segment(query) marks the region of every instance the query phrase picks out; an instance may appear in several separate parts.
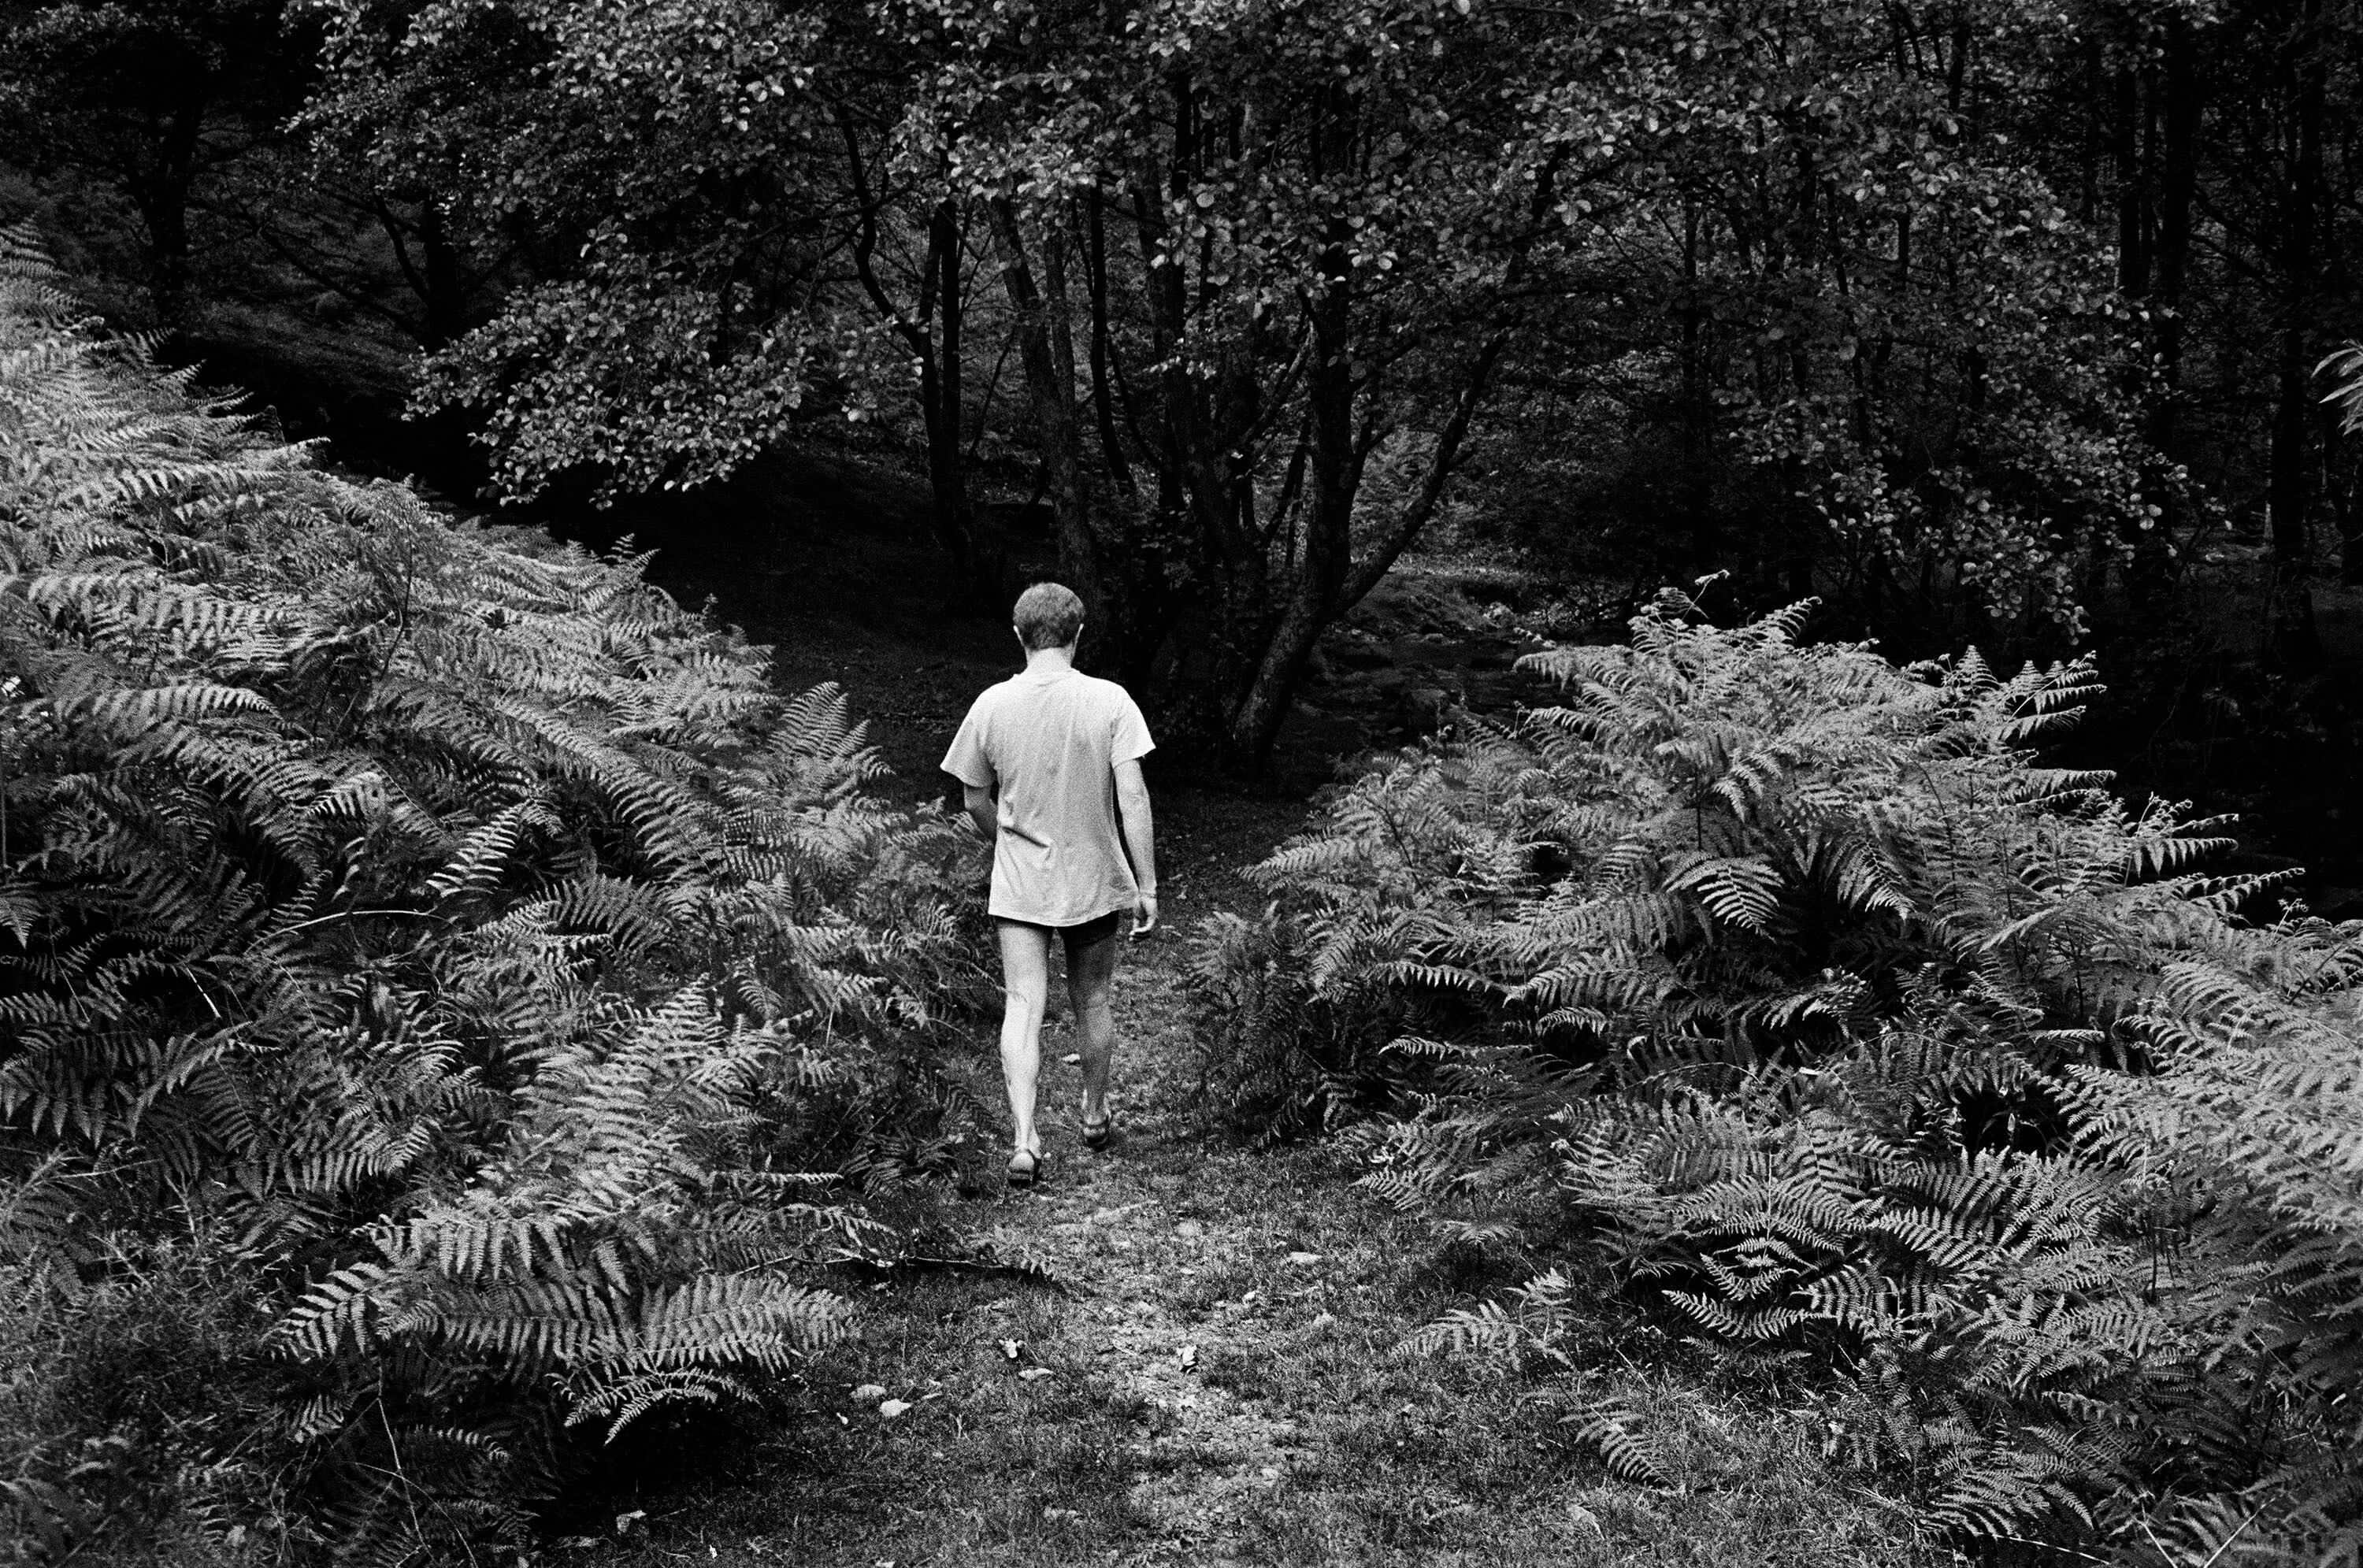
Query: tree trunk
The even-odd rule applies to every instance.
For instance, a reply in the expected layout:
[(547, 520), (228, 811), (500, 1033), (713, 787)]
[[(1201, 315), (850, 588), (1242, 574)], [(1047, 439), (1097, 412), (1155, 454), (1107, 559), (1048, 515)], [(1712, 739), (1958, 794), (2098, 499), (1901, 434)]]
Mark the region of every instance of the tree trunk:
[(455, 343), (467, 330), (465, 290), (460, 255), (449, 236), (441, 211), (430, 194), (420, 203), (420, 237), (424, 275), (422, 348), (431, 353)]
[[(2152, 116), (2158, 127), (2154, 195), (2144, 198), (2150, 230), (2142, 241), (2147, 257), (2141, 269), (2148, 308), (2154, 381), (2149, 389), (2145, 434), (2149, 446), (2169, 464), (2183, 460), (2179, 422), (2184, 337), (2183, 306), (2191, 245), (2205, 88), (2200, 67), (2199, 42), (2188, 20), (2176, 16), (2166, 22), (2157, 88), (2162, 98)], [(2171, 542), (2181, 524), (2173, 490), (2161, 490), (2162, 514), (2150, 528), (2136, 533), (2127, 585), (2138, 613), (2153, 611), (2170, 590), (2172, 571)]]
[[(1784, 501), (1781, 509), (1787, 525), (1784, 545), (1784, 596), (1793, 603), (1815, 596), (1815, 547), (1821, 529), (1817, 513), (1803, 498), (1805, 488), (1803, 464), (1794, 458), (1782, 458)], [(1802, 400), (1811, 398), (1810, 364), (1803, 346), (1795, 344), (1786, 355), (1794, 394)]]
[(2311, 545), (2308, 512), (2311, 501), (2313, 410), (2311, 374), (2319, 227), (2324, 183), (2322, 133), (2327, 91), (2320, 0), (2302, 0), (2300, 26), (2291, 43), (2291, 134), (2280, 227), (2280, 317), (2277, 397), (2269, 463), (2268, 491), (2272, 552), (2271, 633), (2274, 655), (2287, 664), (2309, 664), (2320, 654), (2309, 586)]
[(1706, 459), (1713, 419), (1712, 390), (1705, 359), (1704, 308), (1699, 293), (1702, 214), (1696, 202), (1688, 204), (1683, 229), (1682, 294), (1678, 315), (1680, 334), (1682, 473), (1681, 486), (1688, 528), (1692, 571), (1701, 577), (1715, 571), (1721, 560), (1720, 520), (1714, 512)]
[[(1353, 361), (1354, 281), (1348, 255), (1350, 230), (1341, 215), (1328, 227), (1319, 265), (1324, 286), (1307, 301), (1305, 508), (1300, 562), (1254, 674), (1232, 709), (1226, 749), (1234, 768), (1260, 768), (1267, 761), (1319, 635), (1376, 586), (1428, 523), (1461, 459), (1471, 424), (1512, 338), (1506, 327), (1492, 332), (1465, 364), (1453, 410), (1439, 432), (1418, 489), (1379, 534), (1360, 561), (1351, 557), (1353, 515), (1368, 456), (1383, 436), (1366, 416), (1357, 429), (1358, 384)], [(1352, 159), (1355, 145), (1357, 104), (1342, 87), (1330, 94), (1310, 149), (1313, 180)], [(1531, 236), (1541, 233), (1557, 199), (1559, 163), (1555, 159), (1538, 170), (1528, 206), (1526, 237), (1514, 243), (1503, 283), (1513, 288), (1521, 281)]]
[(1091, 313), (1089, 355), (1093, 411), (1104, 458), (1116, 491), (1129, 501), (1137, 496), (1137, 490), (1116, 424), (1115, 368), (1112, 355), (1109, 308), (1109, 261), (1104, 221), (1095, 193), (1081, 203), (1085, 245), (1086, 285)]
[[(1311, 336), (1306, 376), (1307, 468), (1305, 513), (1300, 556), (1277, 618), (1228, 715), (1227, 762), (1235, 770), (1259, 769), (1269, 756), (1316, 640), (1336, 613), (1350, 562), (1352, 508), (1367, 448), (1357, 442), (1351, 332), (1354, 294), (1349, 227), (1342, 212), (1328, 219), (1319, 262), (1320, 287), (1305, 303), (1305, 328)], [(1351, 161), (1356, 107), (1341, 89), (1333, 89), (1321, 99), (1321, 111), (1306, 149), (1310, 176), (1316, 182)]]
[(963, 429), (963, 303), (960, 282), (967, 231), (960, 205), (949, 195), (938, 201), (929, 214), (928, 240), (915, 310), (905, 313), (888, 292), (874, 265), (883, 193), (872, 194), (859, 129), (851, 120), (842, 120), (840, 127), (859, 212), (852, 249), (856, 271), (866, 293), (904, 340), (918, 370), (920, 408), (928, 465), (933, 528), (953, 568), (956, 598), (981, 610), (992, 607), (1002, 596), (1002, 561), (981, 559), (967, 488)]
[(2363, 585), (2363, 507), (2357, 507), (2356, 474), (2336, 414), (2326, 408), (2321, 412), (2320, 451), (2324, 494), (2333, 513), (2340, 543), (2341, 582), (2348, 587)]
[(935, 532), (951, 560), (963, 597), (982, 608), (992, 608), (1003, 595), (1001, 559), (984, 560), (977, 544), (967, 482), (964, 440), (963, 333), (966, 314), (960, 286), (966, 233), (957, 204), (948, 198), (938, 203), (931, 215), (926, 266), (931, 273), (924, 291), (921, 327), (926, 328), (926, 304), (933, 304), (937, 323), (932, 355), (921, 357), (921, 391)]
[(170, 331), (185, 327), (190, 278), (191, 245), (187, 218), (190, 194), (195, 177), (205, 105), (202, 100), (185, 105), (166, 119), (150, 161), (128, 175), (125, 187), (140, 216), (147, 241), (150, 297), (158, 315)]
[(2144, 293), (2148, 282), (2148, 182), (2140, 159), (2142, 107), (2138, 76), (2130, 67), (2119, 67), (2112, 84), (2111, 152), (2117, 191), (2118, 281), (2120, 292), (2131, 297)]
[(2170, 458), (2177, 457), (2179, 390), (2183, 340), (2181, 312), (2192, 237), (2192, 216), (2199, 171), (2199, 141), (2204, 91), (2199, 72), (2198, 44), (2189, 22), (2177, 16), (2166, 23), (2160, 85), (2163, 96), (2158, 117), (2160, 125), (2147, 298), (2152, 307), (2154, 348), (2160, 386), (2148, 415), (2150, 442)]
[(1349, 558), (1352, 511), (1370, 439), (1354, 433), (1351, 375), (1343, 365), (1330, 383), (1315, 388), (1306, 558), (1254, 674), (1233, 712), (1227, 746), (1235, 767), (1259, 768), (1268, 758), (1321, 632), (1370, 591), (1430, 519), (1461, 454), (1471, 421), (1507, 346), (1508, 335), (1498, 332), (1478, 349), (1463, 378), (1460, 394), (1431, 456), (1421, 487), (1359, 564)]
[(987, 213), (1004, 289), (1012, 307), (1021, 370), (1032, 402), (1037, 437), (1056, 510), (1055, 531), (1061, 580), (1085, 601), (1087, 623), (1082, 656), (1085, 663), (1114, 670), (1130, 684), (1146, 667), (1136, 610), (1112, 582), (1102, 547), (1103, 512), (1084, 456), (1082, 428), (1071, 374), (1072, 358), (1060, 356), (1051, 320), (1052, 304), (1037, 283), (1014, 199), (999, 195), (987, 201)]

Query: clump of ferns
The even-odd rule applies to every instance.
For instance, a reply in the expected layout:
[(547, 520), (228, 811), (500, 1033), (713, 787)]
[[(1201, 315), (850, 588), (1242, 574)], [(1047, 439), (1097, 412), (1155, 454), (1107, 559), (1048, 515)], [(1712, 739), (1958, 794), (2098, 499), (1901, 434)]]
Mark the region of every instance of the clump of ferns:
[[(766, 685), (762, 651), (676, 607), (625, 557), (596, 558), (517, 531), (449, 525), (402, 487), (341, 481), (64, 314), (15, 235), (0, 245), (0, 1155), (20, 1156), (0, 1192), (0, 1253), (76, 1268), (71, 1240), (96, 1220), (135, 1225), (200, 1200), (224, 1210), (250, 1264), (303, 1295), (275, 1340), (320, 1386), (281, 1429), (332, 1531), (364, 1558), (514, 1521), (560, 1465), (567, 1422), (605, 1431), (662, 1403), (731, 1398), (844, 1331), (827, 1266), (896, 1244), (861, 1205), (906, 1115), (937, 1118), (924, 1054), (960, 1032), (974, 978), (945, 897), (972, 873), (974, 847), (942, 818), (894, 811), (864, 790), (879, 764), (833, 688), (784, 701)], [(865, 1105), (867, 1139), (840, 1138), (837, 1113)]]
[[(1373, 1187), (1461, 1228), (1508, 1223), (1558, 1245), (1582, 1237), (1635, 1302), (1731, 1354), (1818, 1363), (1838, 1388), (1833, 1451), (1914, 1498), (1926, 1529), (1949, 1539), (2030, 1537), (2091, 1552), (2154, 1534), (2223, 1550), (2334, 1555), (2363, 1528), (2348, 1415), (2363, 1380), (2348, 1320), (2363, 1296), (2355, 1127), (2363, 1123), (2356, 931), (2299, 919), (2252, 929), (2237, 914), (2265, 879), (2206, 875), (2219, 825), (2159, 803), (2130, 811), (2094, 776), (2043, 768), (2026, 748), (2097, 690), (2080, 664), (2000, 679), (1975, 658), (1900, 671), (1860, 647), (1797, 646), (1795, 614), (1723, 631), (1670, 600), (1637, 621), (1629, 648), (1562, 650), (1536, 661), (1565, 683), (1564, 705), (1376, 770), (1345, 793), (1322, 826), (1267, 864), (1291, 943), (1234, 941), (1281, 1026), (1348, 996), (1390, 1023), (1437, 994), (1459, 998), (1460, 1017), (1317, 1049), (1403, 1065), (1410, 1113), (1356, 1134)], [(1539, 1355), (1560, 1332), (1565, 1278), (1546, 1274), (1508, 1302), (1448, 1319), (1443, 1332)], [(1208, 976), (1209, 994), (1252, 995), (1235, 962)]]

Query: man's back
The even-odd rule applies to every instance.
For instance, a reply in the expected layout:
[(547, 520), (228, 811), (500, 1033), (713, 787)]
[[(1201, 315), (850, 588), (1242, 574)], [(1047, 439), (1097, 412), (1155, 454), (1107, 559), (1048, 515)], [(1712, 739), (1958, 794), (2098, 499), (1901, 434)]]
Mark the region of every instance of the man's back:
[(1054, 927), (1076, 925), (1135, 907), (1136, 884), (1118, 831), (1114, 768), (1145, 756), (1153, 745), (1139, 710), (1121, 686), (1064, 667), (1026, 670), (988, 690), (976, 701), (945, 759), (944, 767), (974, 788), (997, 789), (995, 850), (990, 911), (994, 917)]

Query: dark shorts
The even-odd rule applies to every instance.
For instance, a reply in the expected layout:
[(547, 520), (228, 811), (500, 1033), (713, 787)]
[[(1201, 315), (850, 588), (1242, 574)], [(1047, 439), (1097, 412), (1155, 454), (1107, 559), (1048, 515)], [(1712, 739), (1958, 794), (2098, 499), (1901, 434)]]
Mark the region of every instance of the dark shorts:
[(1071, 962), (1079, 953), (1112, 939), (1117, 933), (1122, 915), (1120, 911), (1112, 911), (1091, 921), (1071, 926), (1052, 927), (999, 917), (1002, 923), (1053, 933), (1062, 940), (1068, 958)]

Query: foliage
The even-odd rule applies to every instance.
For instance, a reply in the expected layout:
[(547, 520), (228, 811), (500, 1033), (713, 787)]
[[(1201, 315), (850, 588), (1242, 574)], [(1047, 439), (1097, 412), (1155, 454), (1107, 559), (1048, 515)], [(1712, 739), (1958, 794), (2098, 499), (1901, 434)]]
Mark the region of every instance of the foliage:
[(155, 315), (171, 327), (183, 325), (196, 242), (191, 221), (201, 186), (236, 158), (243, 139), (230, 124), (242, 115), (262, 119), (288, 106), (276, 8), (250, 0), (172, 0), (136, 7), (60, 0), (48, 5), (14, 6), (0, 26), (0, 122), (16, 160), (38, 170), (69, 169), (109, 197), (88, 205), (128, 207), (136, 221), (145, 283)]
[(2342, 429), (2351, 432), (2363, 423), (2363, 346), (2349, 342), (2327, 355), (2314, 368), (2315, 376), (2331, 378), (2331, 390), (2322, 400), (2335, 409)]
[[(2353, 248), (2353, 13), (2318, 1), (1670, 5), (1129, 6), (1117, 14), (899, 1), (621, 7), (594, 0), (298, 7), (188, 1), (136, 9), (47, 0), (17, 8), (0, 99), (42, 210), (87, 238), (96, 271), (124, 252), (203, 329), (287, 346), (329, 327), (386, 375), (395, 335), (429, 351), (420, 405), (467, 409), (514, 496), (582, 466), (608, 488), (692, 484), (727, 473), (789, 430), (925, 442), (938, 526), (964, 582), (997, 580), (984, 484), (1053, 499), (1064, 573), (1095, 594), (1093, 654), (1251, 765), (1269, 745), (1316, 638), (1437, 512), (1471, 506), (1489, 536), (1509, 513), (1545, 557), (1649, 584), (1725, 569), (1743, 607), (1820, 596), (1830, 625), (1917, 655), (1961, 646), (2048, 656), (2092, 632), (2124, 653), (2176, 626), (2139, 729), (2178, 752), (2217, 651), (2305, 665), (2317, 650), (2304, 591), (2330, 531), (2363, 564), (2353, 442), (2315, 411), (2306, 367), (2355, 331), (2353, 291), (2335, 259)], [(2209, 611), (2270, 556), (2269, 613), (2215, 626)], [(338, 401), (311, 383), (277, 399), (294, 419)], [(2270, 551), (2240, 544), (2261, 504)]]
[(985, 210), (1047, 475), (1060, 514), (1059, 569), (1094, 607), (1087, 653), (1129, 681), (1148, 679), (1165, 638), (1198, 606), (1214, 621), (1170, 696), (1235, 764), (1261, 764), (1319, 634), (1368, 593), (1435, 514), (1535, 302), (1556, 293), (1550, 260), (1599, 237), (1581, 214), (1615, 161), (1605, 145), (1558, 135), (1566, 84), (1609, 80), (1618, 27), (1457, 3), (1142, 5), (1119, 31), (1090, 15), (980, 10), (920, 1), (894, 8), (907, 37), (937, 54), (897, 133), (898, 156), (912, 166), (949, 168), (956, 191)]
[(824, 367), (835, 308), (812, 271), (829, 238), (816, 227), (828, 164), (808, 149), (835, 133), (814, 85), (831, 17), (823, 6), (777, 10), (728, 1), (649, 8), (560, 0), (503, 0), (499, 5), (324, 6), (323, 77), (303, 123), (327, 166), (361, 171), (373, 189), (399, 191), (442, 215), (442, 243), (479, 263), (514, 248), (527, 265), (493, 314), (436, 341), (418, 402), (483, 408), (499, 491), (530, 498), (557, 473), (585, 463), (609, 469), (607, 491), (693, 484), (731, 471), (779, 437)]
[(289, 1501), (274, 1471), (275, 1404), (283, 1373), (258, 1354), (257, 1283), (228, 1259), (233, 1236), (183, 1233), (108, 1254), (105, 1273), (92, 1284), (35, 1266), (0, 1265), (0, 1515), (13, 1525), (0, 1562), (148, 1561), (225, 1567), (269, 1561), (290, 1529)]
[[(955, 1020), (968, 976), (945, 899), (971, 853), (949, 823), (888, 810), (862, 790), (880, 767), (831, 688), (783, 703), (765, 685), (762, 652), (676, 608), (627, 559), (597, 560), (516, 532), (453, 525), (402, 488), (342, 481), (150, 365), (138, 345), (93, 336), (19, 239), (0, 282), (1, 509), (12, 522), (0, 558), (0, 1247), (59, 1284), (105, 1268), (98, 1240), (178, 1212), (208, 1217), (285, 1309), (272, 1342), (303, 1369), (275, 1427), (330, 1535), (389, 1562), (423, 1539), (506, 1529), (564, 1468), (567, 1424), (615, 1430), (660, 1402), (730, 1397), (845, 1331), (848, 1310), (815, 1272), (831, 1258), (892, 1246), (838, 1175), (882, 1191), (910, 1168), (844, 1126), (907, 1080), (906, 1055)], [(960, 1109), (907, 1101), (932, 1123), (892, 1129), (921, 1167), (956, 1158)]]
[[(1293, 985), (1300, 1015), (1350, 1003), (1373, 1021), (1422, 1018), (1426, 1034), (1312, 1040), (1300, 1048), (1395, 1064), (1407, 1116), (1357, 1134), (1380, 1191), (1456, 1216), (1468, 1232), (1507, 1222), (1589, 1241), (1618, 1277), (1685, 1327), (1749, 1355), (1821, 1360), (1846, 1375), (1832, 1416), (1852, 1461), (1909, 1492), (1930, 1532), (2100, 1545), (2179, 1538), (2197, 1562), (2238, 1533), (2246, 1551), (2326, 1560), (2354, 1549), (2355, 1249), (2352, 1097), (2363, 1055), (2351, 1019), (2363, 932), (2296, 917), (2257, 930), (2235, 913), (2261, 883), (2195, 871), (2210, 824), (2116, 802), (2099, 778), (2036, 767), (2025, 744), (2072, 716), (2095, 688), (2079, 664), (1999, 679), (1976, 659), (1898, 670), (1862, 647), (1793, 643), (1799, 613), (1718, 631), (1670, 599), (1635, 622), (1632, 646), (1542, 654), (1566, 704), (1374, 771), (1342, 795), (1324, 825), (1257, 869), (1281, 896), (1270, 918), (1308, 933), (1251, 977), (1262, 994)], [(1544, 1275), (1510, 1308), (1476, 1309), (1438, 1326), (1444, 1342), (1551, 1352), (1567, 1330), (1565, 1279)], [(1205, 955), (1236, 997), (1250, 977), (1222, 960), (1258, 950), (1233, 932)], [(1647, 1467), (1606, 1415), (1585, 1433), (1633, 1474)]]
[(1399, 1033), (1404, 1010), (1379, 988), (1321, 984), (1313, 976), (1305, 922), (1273, 904), (1258, 918), (1218, 911), (1203, 924), (1193, 942), (1191, 963), (1196, 1026), (1193, 1032), (1198, 1080), (1195, 1102), (1203, 1111), (1275, 1143), (1320, 1126), (1334, 1127), (1374, 1095), (1383, 1099), (1386, 1077), (1361, 1045)]
[[(505, 0), (497, 6), (332, 6), (327, 76), (306, 126), (394, 185), (429, 185), (482, 252), (508, 227), (538, 235), (535, 278), (432, 363), (421, 403), (481, 409), (502, 488), (523, 496), (577, 464), (627, 487), (696, 482), (731, 471), (809, 407), (867, 420), (904, 370), (921, 402), (940, 529), (960, 549), (962, 465), (983, 439), (1005, 365), (1056, 515), (1060, 572), (1093, 604), (1089, 657), (1136, 683), (1164, 668), (1172, 705), (1249, 766), (1267, 754), (1316, 639), (1387, 572), (1481, 451), (1525, 472), (1537, 403), (1635, 408), (1681, 426), (1683, 543), (1658, 553), (1741, 570), (1748, 593), (1829, 586), (1855, 621), (2058, 643), (2153, 527), (2176, 478), (2142, 446), (2137, 328), (2094, 245), (2019, 138), (1964, 101), (2045, 77), (2077, 23), (2051, 8), (1992, 0), (1942, 17), (1866, 4), (1698, 8), (1633, 0), (1573, 14), (1464, 5), (1138, 6), (1116, 28), (1098, 14), (902, 3), (758, 12), (721, 0), (630, 17), (580, 0)], [(1664, 452), (1657, 429), (1614, 437), (1631, 453)], [(1722, 525), (1761, 513), (1761, 547)]]
[(1973, 635), (2011, 648), (2063, 646), (2177, 480), (2157, 465), (2140, 433), (2136, 332), (2091, 230), (2081, 225), (2018, 122), (1986, 105), (2014, 106), (2084, 35), (2067, 13), (2001, 0), (1937, 10), (1863, 4), (1607, 7), (1587, 17), (1603, 64), (1552, 83), (1549, 142), (1600, 168), (1581, 193), (1582, 245), (1570, 247), (1543, 331), (1567, 352), (1520, 359), (1489, 423), (1501, 472), (1481, 491), (1515, 504), (1525, 487), (1546, 485), (1535, 527), (1564, 555), (1623, 532), (1629, 569), (1659, 581), (1726, 569), (1750, 606), (1820, 593), (1831, 618), (1936, 652)]
[(1472, 723), (1472, 739), (1442, 752), (1408, 754), (1347, 789), (1321, 830), (1291, 844), (1252, 873), (1304, 922), (1314, 995), (1337, 998), (1366, 985), (1470, 1010), (1493, 1040), (1541, 1046), (1590, 1081), (1623, 1086), (1806, 1057), (1858, 1018), (1892, 1010), (1907, 982), (1925, 971), (2054, 1021), (2121, 1005), (2140, 923), (2194, 899), (2226, 909), (2259, 884), (2198, 878), (2183, 869), (2215, 841), (2161, 805), (2133, 816), (2090, 775), (2030, 767), (2023, 743), (2073, 714), (2095, 688), (2082, 662), (1998, 679), (1974, 654), (1946, 666), (1900, 671), (1863, 646), (1797, 644), (1802, 608), (1730, 633), (1687, 623), (1677, 595), (1636, 621), (1631, 646), (1563, 649), (1528, 660), (1567, 686), (1569, 705), (1529, 713), (1510, 730)]

